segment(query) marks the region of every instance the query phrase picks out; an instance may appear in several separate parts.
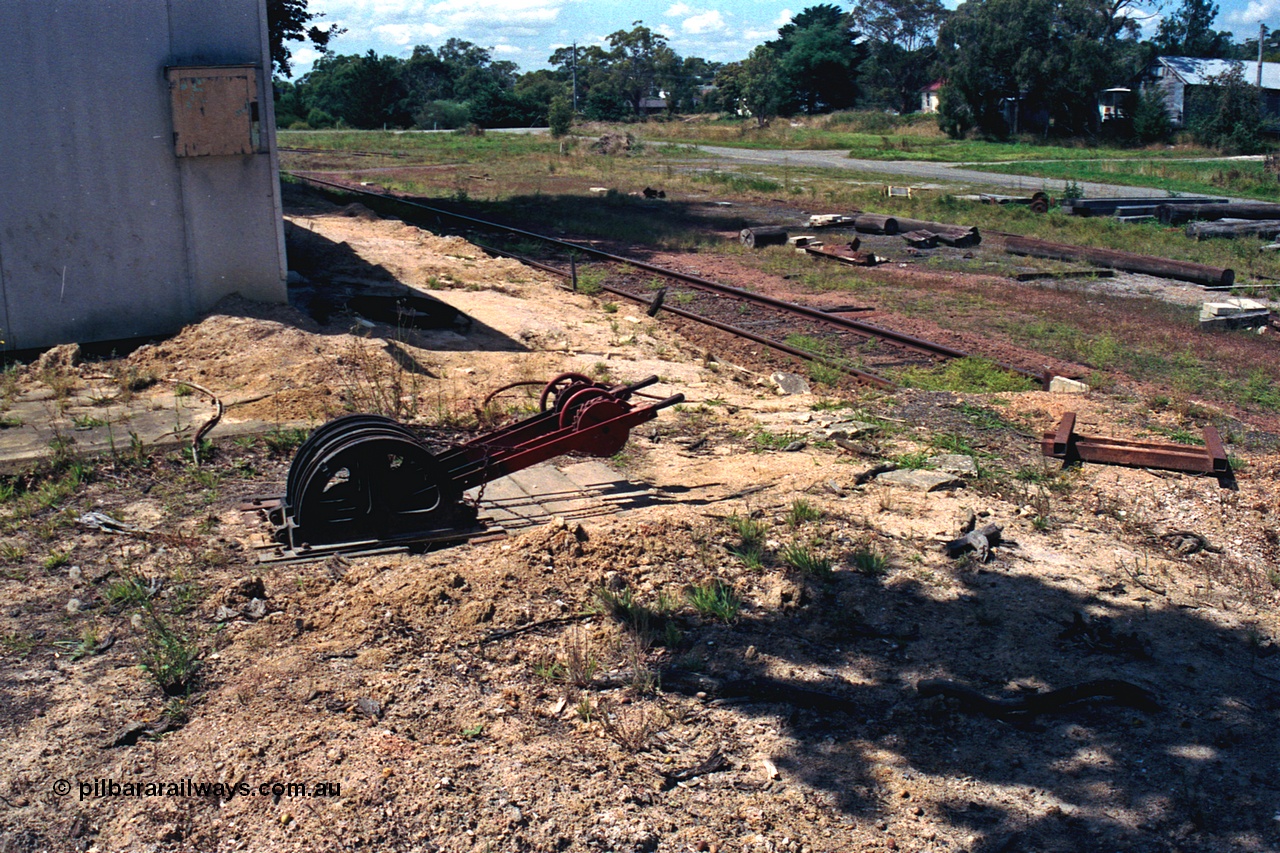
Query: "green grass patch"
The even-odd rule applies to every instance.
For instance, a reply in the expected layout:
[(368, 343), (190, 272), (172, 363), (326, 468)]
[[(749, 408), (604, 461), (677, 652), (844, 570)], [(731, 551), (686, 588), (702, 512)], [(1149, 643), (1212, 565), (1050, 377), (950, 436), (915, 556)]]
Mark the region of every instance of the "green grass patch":
[(149, 612), (146, 627), (146, 640), (143, 648), (141, 665), (161, 690), (168, 696), (181, 696), (189, 694), (193, 688), (200, 668), (199, 649), (195, 641), (165, 621), (153, 612)]
[(104, 591), (104, 597), (110, 605), (124, 608), (145, 606), (150, 599), (151, 595), (151, 589), (138, 575), (130, 574), (108, 584)]
[(806, 522), (819, 521), (823, 516), (823, 511), (803, 498), (796, 498), (792, 503), (786, 515), (786, 522), (790, 527), (795, 528)]
[(694, 172), (691, 177), (695, 183), (701, 183), (712, 184), (739, 193), (755, 192), (760, 193), (771, 193), (780, 190), (782, 185), (771, 179), (762, 176), (746, 175), (735, 172), (724, 172), (716, 170)]
[(957, 410), (971, 425), (980, 430), (986, 431), (1006, 429), (1015, 430), (1019, 427), (1004, 418), (998, 413), (989, 408), (965, 402), (960, 404)]
[(816, 578), (825, 579), (830, 577), (832, 573), (832, 563), (830, 559), (809, 547), (796, 543), (791, 543), (783, 548), (778, 555), (782, 563), (798, 571)]
[(959, 393), (992, 393), (1026, 391), (1036, 388), (1037, 384), (1030, 379), (1005, 370), (989, 360), (970, 356), (951, 360), (937, 367), (925, 368), (911, 368), (903, 372), (900, 380), (904, 386), (931, 391), (947, 391)]
[(732, 623), (737, 619), (743, 604), (742, 600), (730, 585), (720, 580), (715, 580), (704, 584), (691, 586), (686, 591), (686, 600), (705, 618), (712, 618), (727, 623)]
[(923, 451), (915, 451), (898, 455), (893, 457), (893, 461), (900, 469), (911, 470), (920, 470), (930, 468), (930, 453)]
[(5, 634), (0, 634), (0, 656), (9, 656), (24, 658), (30, 654), (38, 645), (38, 640), (30, 635), (12, 632)]
[(647, 644), (663, 644), (674, 635), (670, 624), (670, 603), (665, 596), (659, 597), (657, 607), (641, 602), (629, 586), (619, 591), (602, 588), (595, 590), (593, 609), (612, 617), (633, 633), (636, 638)]
[(654, 123), (626, 127), (649, 140), (758, 149), (799, 149), (818, 150), (845, 149), (851, 158), (877, 160), (909, 160), (959, 163), (1064, 160), (1080, 163), (1094, 159), (1119, 160), (1185, 157), (1212, 153), (1201, 149), (1183, 148), (1173, 151), (1089, 146), (1085, 144), (1048, 144), (1033, 137), (1012, 141), (954, 140), (941, 133), (935, 115), (919, 114), (892, 116), (876, 111), (847, 111), (828, 116), (801, 118), (794, 121), (776, 121), (766, 128), (757, 127), (755, 120), (727, 119), (700, 122)]
[(957, 433), (940, 433), (934, 435), (930, 440), (930, 445), (937, 449), (949, 453), (971, 456), (975, 456), (979, 453), (972, 445), (967, 438)]
[(767, 534), (767, 525), (748, 516), (741, 516), (735, 514), (726, 519), (738, 542), (728, 548), (732, 552), (747, 568), (760, 569), (763, 565), (765, 538)]
[(790, 432), (777, 433), (761, 428), (756, 431), (752, 438), (753, 447), (758, 452), (774, 450), (782, 450), (803, 437), (798, 434)]
[(883, 576), (889, 571), (890, 565), (888, 557), (881, 551), (872, 547), (865, 547), (855, 550), (850, 556), (850, 565), (859, 572), (871, 576)]
[(1146, 158), (1121, 158), (1087, 161), (1031, 163), (1027, 162), (973, 167), (982, 170), (1031, 176), (1055, 182), (1084, 181), (1146, 187), (1185, 194), (1212, 196), (1238, 196), (1274, 200), (1280, 188), (1276, 175), (1265, 171), (1261, 161), (1194, 161), (1159, 156)]

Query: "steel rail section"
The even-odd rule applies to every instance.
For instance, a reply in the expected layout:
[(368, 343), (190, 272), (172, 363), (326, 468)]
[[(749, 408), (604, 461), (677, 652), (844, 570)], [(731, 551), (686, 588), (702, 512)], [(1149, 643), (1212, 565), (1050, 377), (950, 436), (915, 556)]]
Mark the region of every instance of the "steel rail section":
[[(828, 314), (820, 310), (789, 302), (666, 268), (518, 228), (497, 223), (393, 196), (315, 177), (304, 173), (283, 172), (293, 177), (346, 192), (379, 198), (457, 220), (538, 240), (561, 248), (679, 280), (702, 288), (762, 304), (884, 340), (925, 354), (955, 359), (970, 357), (970, 353), (868, 323)], [(1045, 381), (1042, 374), (994, 361), (998, 367), (1040, 382)]]
[(1212, 426), (1206, 426), (1203, 431), (1205, 447), (1199, 447), (1079, 435), (1075, 433), (1076, 413), (1067, 412), (1054, 430), (1044, 432), (1041, 443), (1042, 454), (1047, 457), (1062, 459), (1068, 463), (1078, 461), (1179, 471), (1187, 473), (1223, 476), (1230, 474), (1230, 465), (1218, 431)]
[[(894, 389), (896, 384), (884, 377), (846, 365), (836, 360), (798, 348), (777, 340), (758, 335), (748, 330), (670, 305), (663, 303), (660, 309), (674, 315), (713, 327), (729, 333), (804, 359), (816, 361), (839, 370), (869, 384), (886, 389)], [(483, 249), (503, 257), (514, 259), (538, 269), (569, 279), (572, 275), (569, 271), (533, 260), (514, 253), (477, 243)], [(600, 287), (603, 291), (632, 300), (648, 307), (653, 306), (653, 301), (631, 292), (602, 283)]]

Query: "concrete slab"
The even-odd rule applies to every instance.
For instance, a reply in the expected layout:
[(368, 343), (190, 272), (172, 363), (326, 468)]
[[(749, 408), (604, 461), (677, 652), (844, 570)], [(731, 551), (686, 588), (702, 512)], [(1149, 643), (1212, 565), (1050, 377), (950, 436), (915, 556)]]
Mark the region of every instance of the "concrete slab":
[[(180, 392), (177, 385), (160, 383), (122, 399), (117, 386), (105, 379), (99, 384), (91, 383), (76, 392), (61, 396), (53, 389), (45, 388), (15, 396), (0, 415), (0, 472), (11, 473), (27, 470), (52, 455), (54, 446), (68, 444), (74, 453), (90, 456), (132, 452), (138, 447), (151, 454), (189, 447), (194, 435), (217, 411), (205, 394)], [(282, 427), (312, 427), (310, 422), (268, 423), (256, 420), (237, 420), (224, 416), (208, 437), (216, 438), (263, 434)]]
[(976, 476), (978, 472), (977, 465), (973, 457), (965, 454), (941, 454), (930, 458), (930, 463), (936, 471), (961, 477)]
[(877, 475), (875, 482), (927, 493), (937, 491), (961, 488), (965, 485), (963, 480), (953, 475), (937, 471), (923, 470), (896, 470)]
[(516, 530), (547, 523), (554, 518), (580, 519), (609, 514), (654, 502), (652, 489), (644, 485), (632, 483), (617, 470), (598, 460), (561, 462), (547, 462), (504, 477), (466, 493), (471, 500), (480, 500), (480, 513), (507, 530)]

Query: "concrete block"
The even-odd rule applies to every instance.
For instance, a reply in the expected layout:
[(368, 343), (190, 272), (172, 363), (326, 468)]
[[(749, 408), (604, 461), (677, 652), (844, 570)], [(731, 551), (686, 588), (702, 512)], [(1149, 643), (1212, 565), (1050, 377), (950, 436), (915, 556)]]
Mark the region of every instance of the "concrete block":
[(1206, 319), (1267, 310), (1267, 304), (1261, 301), (1243, 298), (1233, 298), (1225, 300), (1204, 303), (1202, 307), (1201, 318)]
[(964, 484), (963, 480), (953, 475), (938, 471), (924, 470), (908, 470), (900, 469), (880, 474), (876, 478), (875, 482), (926, 493), (944, 490), (962, 488)]
[(1090, 387), (1085, 383), (1059, 376), (1053, 376), (1050, 382), (1049, 391), (1053, 393), (1058, 393), (1081, 394), (1088, 393)]
[(818, 440), (855, 439), (876, 432), (879, 428), (875, 425), (856, 421), (840, 421), (815, 430), (814, 435)]
[(941, 454), (930, 458), (929, 462), (937, 471), (962, 477), (976, 476), (978, 472), (977, 465), (973, 457), (963, 454)]
[(1268, 325), (1270, 317), (1270, 311), (1264, 310), (1251, 312), (1230, 314), (1222, 316), (1207, 316), (1202, 312), (1200, 319), (1200, 328), (1204, 331), (1209, 331), (1233, 329), (1243, 329), (1264, 328)]
[(780, 373), (772, 374), (771, 379), (777, 389), (784, 395), (806, 394), (810, 393), (810, 387), (807, 380), (802, 376), (792, 373)]

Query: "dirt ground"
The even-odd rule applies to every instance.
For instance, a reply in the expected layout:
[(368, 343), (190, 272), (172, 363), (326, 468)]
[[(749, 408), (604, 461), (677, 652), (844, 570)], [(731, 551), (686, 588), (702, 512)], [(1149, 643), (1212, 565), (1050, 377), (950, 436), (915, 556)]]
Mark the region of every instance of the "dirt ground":
[[(111, 362), (23, 369), (9, 380), (16, 395), (75, 385), (91, 375), (140, 373), (201, 383), (225, 399), (229, 418), (278, 424), (260, 439), (211, 437), (212, 458), (198, 467), (179, 452), (80, 459), (67, 452), (4, 484), (0, 515), (0, 851), (428, 850), (457, 851), (1266, 851), (1280, 849), (1279, 549), (1276, 438), (1248, 423), (1229, 434), (1235, 481), (1096, 465), (1063, 472), (1039, 458), (1038, 434), (1076, 410), (1079, 432), (1131, 436), (1232, 419), (1204, 409), (1152, 411), (1123, 379), (1107, 393), (966, 395), (907, 391), (780, 395), (767, 375), (787, 362), (558, 287), (550, 277), (407, 224), (293, 195), (286, 227), (293, 267), (305, 277), (294, 308), (233, 302), (172, 338)], [(650, 506), (433, 552), (261, 566), (254, 557), (262, 528), (236, 508), (247, 495), (279, 493), (298, 437), (286, 425), (352, 410), (390, 410), (442, 443), (472, 433), (488, 390), (573, 370), (624, 382), (658, 374), (657, 394), (684, 393), (688, 402), (640, 428), (612, 464), (656, 494)], [(436, 329), (370, 320), (342, 308), (343, 297), (372, 290), (401, 296), (405, 285), (449, 305)], [(1018, 715), (955, 692), (929, 696), (937, 679), (1009, 702), (1105, 679), (1130, 691)], [(972, 468), (931, 493), (866, 476), (877, 465), (948, 467), (944, 452), (971, 457)], [(1003, 528), (987, 559), (945, 556), (944, 542), (991, 523)], [(78, 521), (93, 510), (128, 526), (113, 534)], [(530, 399), (514, 390), (496, 408), (516, 416)]]

